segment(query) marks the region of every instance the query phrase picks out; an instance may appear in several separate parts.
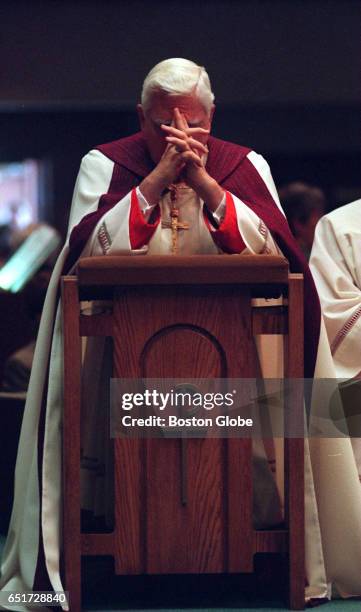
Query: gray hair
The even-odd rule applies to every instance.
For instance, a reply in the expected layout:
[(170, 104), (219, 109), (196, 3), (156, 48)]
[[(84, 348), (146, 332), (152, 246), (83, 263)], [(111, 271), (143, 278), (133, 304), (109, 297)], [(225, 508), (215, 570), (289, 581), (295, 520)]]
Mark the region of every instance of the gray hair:
[(146, 111), (150, 108), (152, 94), (157, 91), (165, 92), (170, 95), (187, 95), (195, 93), (207, 112), (210, 113), (211, 108), (214, 98), (208, 74), (203, 66), (199, 66), (195, 63), (189, 60), (181, 58), (171, 58), (163, 61), (154, 66), (144, 80), (141, 97), (141, 102), (144, 110)]

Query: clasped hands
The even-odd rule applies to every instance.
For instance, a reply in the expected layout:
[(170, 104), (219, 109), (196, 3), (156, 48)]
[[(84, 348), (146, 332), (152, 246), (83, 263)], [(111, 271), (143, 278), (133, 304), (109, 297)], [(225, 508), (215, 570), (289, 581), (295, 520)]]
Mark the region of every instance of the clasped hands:
[(143, 194), (150, 203), (154, 204), (158, 202), (162, 192), (172, 183), (176, 182), (182, 174), (183, 180), (192, 188), (207, 205), (211, 211), (215, 211), (222, 200), (224, 193), (222, 189), (214, 179), (207, 172), (202, 158), (208, 151), (207, 147), (194, 136), (203, 136), (209, 134), (209, 130), (199, 127), (189, 127), (185, 117), (180, 113), (179, 109), (175, 108), (171, 127), (162, 123), (161, 128), (166, 134), (167, 146), (157, 166), (143, 182), (140, 187)]
[(182, 172), (184, 180), (192, 187), (197, 187), (197, 183), (202, 180), (201, 177), (206, 172), (203, 163), (202, 156), (208, 152), (207, 147), (193, 136), (204, 136), (209, 134), (209, 130), (199, 127), (189, 128), (186, 118), (175, 107), (173, 118), (172, 125), (161, 124), (161, 128), (166, 134), (165, 140), (168, 144), (160, 161), (159, 165), (164, 172), (164, 176), (170, 183), (176, 182)]

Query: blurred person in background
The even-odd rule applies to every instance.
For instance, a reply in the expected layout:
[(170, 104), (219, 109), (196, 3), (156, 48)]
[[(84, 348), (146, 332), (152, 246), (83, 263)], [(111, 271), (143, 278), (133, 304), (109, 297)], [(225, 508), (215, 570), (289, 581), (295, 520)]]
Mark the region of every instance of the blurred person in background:
[(312, 247), (316, 225), (320, 218), (325, 214), (327, 205), (325, 194), (320, 188), (300, 181), (285, 184), (279, 191), (280, 201), (287, 218), (291, 230), (307, 260), (309, 259)]

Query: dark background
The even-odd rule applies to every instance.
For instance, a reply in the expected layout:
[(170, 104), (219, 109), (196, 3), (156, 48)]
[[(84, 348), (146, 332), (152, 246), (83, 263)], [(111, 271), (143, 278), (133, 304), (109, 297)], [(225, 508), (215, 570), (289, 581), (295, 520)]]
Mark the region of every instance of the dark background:
[(147, 1), (79, 0), (10, 2), (5, 0), (0, 5), (0, 161), (15, 161), (28, 157), (41, 158), (47, 171), (47, 188), (41, 196), (45, 219), (65, 232), (73, 187), (81, 157), (94, 145), (132, 133), (138, 127), (133, 105), (138, 102), (143, 78), (155, 63), (168, 57), (186, 57), (206, 66), (216, 97), (214, 135), (252, 147), (268, 159), (278, 187), (290, 180), (301, 179), (318, 184), (326, 190), (331, 208), (361, 196), (360, 156), (361, 2), (357, 0), (275, 0)]

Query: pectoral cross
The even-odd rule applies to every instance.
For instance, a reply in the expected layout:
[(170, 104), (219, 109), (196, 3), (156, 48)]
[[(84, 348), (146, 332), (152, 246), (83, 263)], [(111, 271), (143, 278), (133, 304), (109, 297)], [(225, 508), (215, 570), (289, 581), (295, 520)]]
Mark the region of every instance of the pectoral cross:
[(162, 228), (170, 228), (172, 233), (172, 253), (176, 254), (178, 250), (178, 232), (181, 230), (188, 230), (190, 226), (188, 222), (179, 222), (179, 209), (176, 205), (177, 197), (177, 188), (175, 185), (171, 185), (170, 188), (171, 208), (170, 213), (170, 221), (162, 221)]

